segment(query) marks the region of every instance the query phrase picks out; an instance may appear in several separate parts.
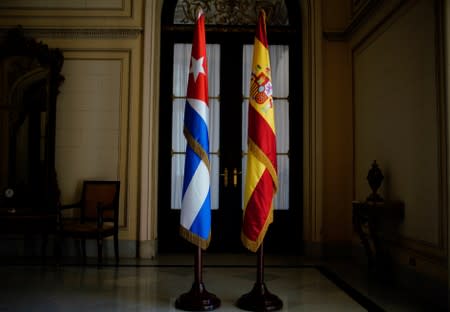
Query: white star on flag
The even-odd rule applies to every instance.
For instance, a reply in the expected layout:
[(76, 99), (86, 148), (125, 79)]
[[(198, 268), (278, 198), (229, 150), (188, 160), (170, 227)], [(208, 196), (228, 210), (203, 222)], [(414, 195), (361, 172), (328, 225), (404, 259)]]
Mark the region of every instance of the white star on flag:
[(205, 69), (204, 71), (203, 63), (204, 57), (200, 57), (199, 59), (195, 59), (193, 56), (191, 59), (191, 64), (190, 73), (193, 73), (194, 77), (194, 81), (196, 81), (199, 74), (201, 73), (205, 74)]

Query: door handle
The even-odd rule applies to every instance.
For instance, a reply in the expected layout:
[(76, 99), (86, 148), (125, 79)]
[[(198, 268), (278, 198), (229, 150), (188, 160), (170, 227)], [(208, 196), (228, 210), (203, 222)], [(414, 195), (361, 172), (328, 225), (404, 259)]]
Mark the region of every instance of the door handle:
[(228, 187), (228, 168), (224, 168), (224, 170), (222, 174), (219, 175), (224, 177), (223, 178), (224, 187)]
[(240, 171), (238, 172), (237, 168), (234, 168), (233, 171), (233, 185), (236, 189), (237, 185), (237, 181), (238, 179), (237, 180), (238, 174), (239, 176), (242, 172)]

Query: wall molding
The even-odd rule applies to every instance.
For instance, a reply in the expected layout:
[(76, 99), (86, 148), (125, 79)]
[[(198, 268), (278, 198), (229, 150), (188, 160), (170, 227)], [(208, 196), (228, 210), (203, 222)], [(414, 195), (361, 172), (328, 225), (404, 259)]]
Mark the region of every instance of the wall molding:
[(36, 1), (30, 0), (16, 0), (13, 5), (7, 2), (6, 4), (0, 2), (0, 15), (25, 16), (53, 16), (57, 15), (61, 17), (61, 13), (64, 13), (66, 17), (71, 16), (90, 15), (131, 16), (132, 12), (132, 7), (135, 1), (136, 0), (121, 0), (119, 5), (114, 5), (106, 3), (102, 6), (96, 6), (89, 4), (89, 0), (80, 2), (78, 6), (73, 1), (69, 7), (63, 2), (56, 3), (36, 4)]
[(33, 6), (27, 6), (23, 4), (8, 6), (0, 4), (0, 26), (14, 26), (18, 24), (26, 26), (35, 26), (56, 27), (63, 25), (68, 28), (87, 27), (126, 27), (138, 27), (142, 25), (143, 9), (144, 0), (123, 0), (119, 6), (91, 7), (86, 3), (71, 7), (65, 7), (61, 0), (61, 5), (53, 5), (53, 7), (45, 7), (37, 5)]
[[(100, 40), (107, 39), (115, 39), (119, 40), (128, 39), (138, 39), (144, 30), (140, 28), (132, 29), (81, 29), (83, 28), (73, 29), (59, 29), (37, 28), (25, 28), (24, 31), (26, 36), (37, 38), (46, 38), (57, 39), (61, 38), (78, 40), (76, 39), (96, 39)], [(0, 30), (0, 40), (4, 37), (9, 29), (4, 28)]]
[[(324, 39), (331, 41), (347, 41), (361, 26), (377, 9), (383, 0), (363, 0), (358, 1), (352, 0), (352, 17), (349, 23), (346, 28), (342, 31), (324, 31), (323, 34)], [(358, 4), (356, 5), (356, 1)]]
[[(322, 116), (322, 90), (322, 35), (321, 2), (312, 0), (302, 0), (301, 5), (302, 18), (303, 62), (304, 65), (303, 70), (303, 106), (304, 112), (303, 117), (304, 129), (303, 148), (304, 152), (303, 163), (303, 179), (304, 177), (303, 190), (304, 197), (303, 206), (303, 237), (305, 244), (321, 242), (322, 238), (323, 214), (323, 177)], [(309, 254), (308, 248), (305, 248), (305, 253)], [(319, 251), (314, 249), (313, 253)]]
[(158, 142), (159, 138), (159, 96), (160, 47), (161, 21), (162, 3), (159, 1), (147, 1), (145, 9), (145, 28), (143, 42), (144, 47), (153, 47), (143, 49), (142, 98), (141, 116), (142, 120), (140, 142), (141, 149), (140, 170), (140, 188), (138, 212), (139, 220), (138, 236), (139, 242), (139, 257), (144, 258), (153, 258), (157, 253), (158, 245), (156, 242), (157, 238), (158, 220), (157, 212), (158, 210), (158, 164), (159, 146)]
[(127, 231), (130, 224), (129, 216), (130, 214), (130, 205), (127, 204), (128, 200), (128, 177), (127, 170), (129, 159), (128, 159), (130, 144), (128, 139), (129, 133), (128, 115), (130, 103), (130, 88), (128, 87), (130, 83), (129, 79), (131, 67), (131, 49), (127, 49), (119, 51), (108, 51), (89, 49), (77, 50), (73, 51), (69, 49), (62, 49), (65, 61), (115, 61), (119, 61), (121, 65), (120, 88), (119, 111), (120, 115), (119, 128), (119, 141), (118, 152), (119, 158), (116, 170), (122, 186), (120, 194), (119, 210), (121, 213), (119, 217), (119, 225), (121, 231)]

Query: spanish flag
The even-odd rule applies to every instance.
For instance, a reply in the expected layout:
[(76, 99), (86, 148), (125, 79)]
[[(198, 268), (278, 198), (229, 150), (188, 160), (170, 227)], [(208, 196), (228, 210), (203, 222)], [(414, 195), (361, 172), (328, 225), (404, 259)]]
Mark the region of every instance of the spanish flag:
[(245, 183), (243, 223), (241, 234), (241, 239), (245, 247), (255, 253), (263, 241), (266, 232), (273, 219), (273, 198), (276, 192), (278, 185), (276, 153), (276, 138), (272, 92), (270, 62), (265, 20), (265, 11), (260, 11), (254, 43), (249, 105), (248, 120), (248, 149), (247, 170)]

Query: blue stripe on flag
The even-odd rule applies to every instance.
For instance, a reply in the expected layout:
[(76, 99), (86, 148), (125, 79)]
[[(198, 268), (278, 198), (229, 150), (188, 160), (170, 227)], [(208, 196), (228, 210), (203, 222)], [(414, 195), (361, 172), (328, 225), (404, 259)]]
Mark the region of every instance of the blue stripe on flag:
[(186, 102), (185, 113), (185, 117), (184, 124), (190, 133), (195, 139), (203, 147), (207, 154), (209, 150), (208, 133), (208, 127), (203, 118), (190, 106), (188, 102)]
[(183, 184), (182, 193), (183, 198), (185, 196), (184, 195), (188, 186), (192, 179), (198, 167), (201, 160), (196, 153), (192, 150), (190, 146), (186, 146), (186, 152), (185, 167)]
[(210, 208), (211, 204), (210, 196), (210, 192), (209, 190), (206, 198), (190, 229), (190, 231), (196, 234), (204, 239), (208, 239), (210, 231), (210, 224), (211, 220), (210, 216), (211, 212)]

